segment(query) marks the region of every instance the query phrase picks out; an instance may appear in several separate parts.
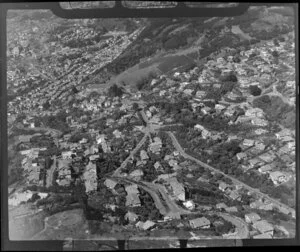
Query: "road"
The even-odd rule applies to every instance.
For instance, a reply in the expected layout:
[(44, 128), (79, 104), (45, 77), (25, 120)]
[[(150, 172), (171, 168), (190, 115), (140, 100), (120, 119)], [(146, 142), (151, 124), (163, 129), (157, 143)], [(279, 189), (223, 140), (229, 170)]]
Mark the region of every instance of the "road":
[(216, 215), (218, 215), (227, 221), (232, 223), (236, 228), (236, 230), (235, 228), (236, 234), (235, 233), (234, 237), (229, 237), (232, 238), (245, 239), (249, 238), (250, 234), (249, 231), (248, 224), (240, 218), (236, 217), (237, 216), (230, 215), (226, 213), (219, 212), (215, 212)]
[(189, 159), (206, 168), (213, 172), (221, 174), (225, 177), (228, 178), (236, 184), (238, 185), (242, 185), (242, 186), (250, 191), (255, 193), (261, 197), (268, 200), (276, 206), (279, 206), (284, 208), (294, 215), (296, 210), (276, 200), (261, 192), (257, 189), (253, 188), (238, 180), (230, 176), (211, 166), (185, 153), (185, 152), (177, 140), (173, 133), (168, 131), (168, 134), (172, 140), (174, 146), (180, 153), (183, 157)]
[[(178, 206), (169, 196), (166, 192), (166, 190), (163, 185), (150, 183), (151, 182), (140, 182), (132, 180), (133, 179), (117, 177), (116, 179), (128, 182), (134, 184), (148, 192), (154, 201), (156, 207), (162, 215), (167, 216), (173, 217), (181, 215), (193, 215), (198, 213), (202, 213), (201, 211), (193, 212), (184, 209)], [(208, 214), (213, 215), (215, 214), (221, 217), (227, 221), (232, 223), (236, 227), (236, 231), (235, 238), (244, 239), (249, 237), (249, 233), (248, 224), (241, 219), (235, 216), (230, 215), (226, 213), (218, 212), (213, 211)], [(166, 209), (165, 205), (169, 206)], [(160, 193), (162, 197), (159, 196), (159, 192)], [(164, 201), (165, 203), (161, 202)], [(232, 238), (234, 237), (229, 237)]]
[(119, 168), (117, 168), (113, 174), (113, 176), (120, 176), (120, 173), (121, 169), (126, 167), (127, 163), (132, 159), (133, 159), (133, 158), (136, 153), (143, 145), (147, 139), (149, 135), (150, 134), (145, 134), (141, 140), (137, 145), (131, 152), (129, 156), (123, 161)]
[(46, 131), (53, 134), (54, 135), (52, 136), (57, 138), (62, 135), (62, 132), (58, 130), (52, 128), (42, 127), (27, 128), (23, 127), (17, 127), (20, 129), (27, 131)]
[(53, 181), (53, 175), (56, 168), (57, 161), (56, 158), (56, 154), (53, 158), (53, 163), (50, 168), (51, 169), (47, 170), (46, 186), (46, 187), (50, 187), (52, 185)]

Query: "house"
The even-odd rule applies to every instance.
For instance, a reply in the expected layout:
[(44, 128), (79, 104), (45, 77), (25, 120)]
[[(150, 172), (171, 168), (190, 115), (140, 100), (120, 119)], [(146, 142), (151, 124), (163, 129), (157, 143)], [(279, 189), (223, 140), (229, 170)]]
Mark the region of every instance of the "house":
[(153, 228), (156, 224), (155, 222), (148, 220), (143, 224), (143, 225), (142, 229), (145, 230), (149, 230)]
[(271, 235), (272, 236), (273, 236), (274, 226), (271, 224), (264, 220), (260, 220), (260, 221), (255, 222), (253, 225), (254, 228), (258, 230), (261, 234), (267, 233)]
[(273, 182), (275, 185), (286, 182), (288, 180), (287, 176), (283, 173), (279, 171), (275, 171), (270, 173), (270, 177)]
[(255, 132), (254, 130), (255, 134), (259, 135), (267, 133), (268, 131), (264, 129), (258, 128), (260, 129), (256, 129)]
[(65, 159), (71, 159), (72, 158), (72, 154), (75, 154), (71, 151), (65, 151), (60, 154), (62, 154), (62, 158)]
[(89, 155), (89, 160), (91, 161), (95, 161), (98, 157), (99, 159), (99, 155), (91, 155), (90, 157)]
[(32, 198), (33, 193), (30, 191), (28, 190), (24, 192), (19, 192), (14, 194), (13, 196), (9, 198), (8, 203), (9, 205), (13, 206), (17, 206), (22, 202), (26, 202), (30, 199)]
[(253, 158), (249, 160), (248, 161), (250, 168), (253, 168), (257, 165), (263, 165), (263, 163), (257, 158)]
[(114, 190), (115, 186), (119, 183), (113, 180), (108, 178), (109, 179), (106, 179), (104, 183), (106, 187), (107, 187), (112, 190), (113, 188)]
[(134, 212), (128, 211), (124, 217), (126, 221), (127, 220), (130, 222), (134, 222), (139, 218), (138, 215), (137, 216)]
[(265, 148), (265, 144), (261, 142), (256, 142), (254, 147), (252, 147), (259, 151), (263, 151)]
[(147, 220), (145, 223), (141, 221), (140, 221), (136, 223), (136, 227), (144, 230), (148, 230), (154, 227), (155, 225), (155, 223), (151, 221)]
[(237, 153), (236, 156), (238, 160), (241, 160), (247, 158), (247, 154), (243, 152), (239, 152), (241, 153)]
[(264, 174), (265, 173), (272, 171), (272, 166), (268, 164), (267, 164), (263, 166), (261, 166), (258, 170), (259, 172)]
[(210, 107), (204, 106), (206, 107), (201, 108), (201, 111), (204, 112), (202, 113), (206, 115), (207, 114), (212, 110)]
[(149, 158), (149, 156), (148, 156), (146, 151), (145, 150), (141, 150), (140, 153), (140, 157), (142, 161), (150, 159)]
[(169, 181), (169, 183), (172, 189), (174, 195), (176, 199), (183, 201), (185, 201), (185, 191), (184, 186), (180, 183), (178, 181), (176, 177), (172, 177)]
[(136, 206), (140, 206), (141, 204), (138, 194), (139, 194), (138, 188), (136, 184), (134, 184), (132, 185), (126, 186), (125, 189), (127, 193), (126, 200), (126, 206), (131, 206), (135, 207)]
[(215, 107), (216, 111), (219, 112), (220, 112), (226, 108), (225, 106), (220, 104), (216, 104)]
[(264, 233), (262, 234), (255, 235), (254, 234), (253, 239), (272, 239), (272, 235), (269, 233)]
[(292, 142), (293, 141), (294, 143), (295, 139), (291, 136), (285, 136), (281, 138), (281, 141), (284, 142)]
[(138, 180), (140, 180), (144, 174), (145, 173), (141, 170), (139, 169), (135, 169), (137, 170), (132, 171), (129, 176), (133, 177)]
[(200, 90), (196, 92), (195, 96), (199, 98), (203, 98), (206, 94), (206, 92), (204, 91), (200, 91)]
[(79, 142), (80, 144), (84, 144), (88, 142), (89, 141), (85, 138), (82, 138)]
[(295, 150), (295, 141), (292, 141), (287, 144), (289, 149), (291, 150)]
[(244, 139), (244, 142), (243, 140), (242, 145), (249, 147), (253, 146), (255, 141), (251, 139)]
[(28, 143), (29, 143), (32, 136), (30, 135), (21, 135), (17, 138), (19, 138), (19, 142)]
[(195, 204), (192, 200), (188, 200), (188, 201), (183, 202), (183, 204), (187, 209), (191, 210), (195, 209)]
[(275, 158), (275, 156), (269, 153), (263, 153), (265, 154), (261, 154), (261, 155), (257, 157), (259, 158), (265, 162), (268, 163), (272, 162)]
[(285, 154), (281, 156), (281, 160), (288, 164), (293, 163), (295, 159), (292, 159), (289, 155)]
[(231, 207), (229, 207), (225, 208), (225, 211), (230, 213), (234, 212), (238, 212), (238, 211), (237, 207), (233, 206)]
[(259, 126), (263, 127), (268, 125), (268, 121), (263, 119), (257, 118), (253, 118), (251, 121), (252, 124), (256, 126)]
[(207, 218), (203, 217), (199, 218), (197, 218), (189, 221), (190, 226), (195, 229), (197, 228), (201, 228), (205, 229), (209, 228), (211, 223), (210, 222)]
[(282, 129), (284, 130), (279, 131), (281, 132), (275, 133), (276, 138), (279, 139), (280, 139), (286, 136), (291, 136), (291, 131), (287, 129)]
[(252, 213), (245, 214), (245, 221), (250, 224), (254, 223), (262, 219), (260, 217), (257, 213), (252, 212)]
[(224, 203), (223, 202), (221, 203), (216, 204), (216, 208), (219, 209), (226, 209), (228, 206)]
[(272, 203), (268, 203), (266, 204), (265, 203), (261, 204), (258, 208), (258, 209), (267, 211), (271, 211), (275, 208), (274, 207)]
[(229, 197), (233, 200), (240, 200), (241, 198), (241, 197), (239, 193), (235, 191), (231, 191), (229, 195)]
[(224, 193), (226, 190), (229, 186), (229, 185), (223, 182), (220, 182), (219, 185), (219, 190), (223, 191)]

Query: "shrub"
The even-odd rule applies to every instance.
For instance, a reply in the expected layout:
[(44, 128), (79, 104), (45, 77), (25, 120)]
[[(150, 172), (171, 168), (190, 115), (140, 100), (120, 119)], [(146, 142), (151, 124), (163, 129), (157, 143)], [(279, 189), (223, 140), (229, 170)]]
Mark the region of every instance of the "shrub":
[(181, 36), (175, 36), (169, 39), (164, 43), (164, 47), (166, 50), (175, 49), (176, 49), (187, 44), (186, 38)]

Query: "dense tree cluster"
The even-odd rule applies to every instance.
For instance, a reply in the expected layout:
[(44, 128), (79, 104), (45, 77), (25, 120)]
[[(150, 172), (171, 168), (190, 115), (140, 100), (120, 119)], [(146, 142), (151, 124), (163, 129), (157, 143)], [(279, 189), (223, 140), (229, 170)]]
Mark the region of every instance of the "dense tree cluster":
[(111, 86), (108, 90), (108, 95), (111, 97), (121, 97), (123, 95), (124, 91), (124, 89), (123, 88), (118, 86), (118, 85), (115, 84)]
[(62, 110), (55, 115), (47, 115), (40, 118), (41, 121), (44, 126), (47, 127), (51, 128), (56, 129), (64, 133), (66, 133), (70, 131), (69, 125), (66, 120), (67, 115), (65, 111), (63, 110)]
[(249, 88), (251, 95), (255, 96), (259, 96), (261, 94), (262, 90), (256, 85), (250, 85)]
[(145, 221), (150, 220), (156, 221), (162, 218), (162, 216), (159, 211), (156, 207), (154, 202), (150, 194), (141, 188), (139, 188), (140, 193), (141, 207), (134, 207), (133, 210), (136, 214), (140, 216), (141, 221)]

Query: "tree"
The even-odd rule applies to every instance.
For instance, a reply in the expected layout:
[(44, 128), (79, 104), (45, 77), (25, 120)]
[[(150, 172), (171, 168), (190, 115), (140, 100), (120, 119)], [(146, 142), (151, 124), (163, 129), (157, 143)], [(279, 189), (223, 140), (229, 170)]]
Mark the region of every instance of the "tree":
[(236, 76), (232, 71), (231, 73), (230, 73), (227, 75), (221, 77), (221, 81), (224, 82), (237, 82), (238, 80)]
[(139, 109), (139, 106), (135, 101), (132, 105), (133, 110), (136, 111)]
[(119, 97), (123, 95), (124, 91), (125, 90), (121, 87), (119, 87), (115, 84), (111, 86), (108, 90), (109, 97), (110, 96), (114, 97), (118, 96)]
[(79, 92), (77, 88), (74, 86), (72, 88), (72, 92), (75, 94)]
[(46, 101), (43, 105), (43, 109), (45, 110), (48, 110), (51, 106), (48, 100), (47, 103)]
[(273, 52), (272, 50), (272, 55), (274, 58), (278, 58), (279, 56), (279, 55), (278, 51), (274, 50)]
[(274, 39), (273, 42), (275, 46), (280, 46), (280, 45), (277, 39)]
[(249, 90), (250, 88), (250, 93), (254, 96), (259, 96), (261, 94), (262, 90), (256, 85), (250, 85)]

